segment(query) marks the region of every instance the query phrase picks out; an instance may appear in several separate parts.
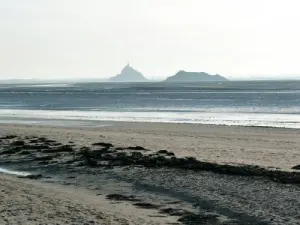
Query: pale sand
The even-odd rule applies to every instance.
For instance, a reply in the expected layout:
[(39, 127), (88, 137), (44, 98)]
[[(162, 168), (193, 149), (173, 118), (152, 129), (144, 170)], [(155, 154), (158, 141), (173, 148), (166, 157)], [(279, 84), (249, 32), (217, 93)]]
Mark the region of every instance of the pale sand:
[(138, 145), (153, 150), (158, 150), (165, 149), (173, 152), (178, 156), (193, 156), (201, 160), (220, 163), (243, 164), (257, 165), (265, 167), (273, 167), (288, 170), (292, 167), (300, 164), (300, 129), (266, 128), (250, 127), (202, 125), (190, 124), (138, 123), (114, 122), (106, 122), (112, 126), (96, 128), (83, 128), (71, 127), (67, 128), (23, 125), (0, 125), (0, 134), (4, 135), (9, 134), (15, 134), (23, 136), (33, 135), (42, 136), (65, 143), (72, 141), (80, 146), (90, 145), (94, 142), (108, 142), (118, 146), (134, 146)]
[(104, 196), (96, 196), (85, 189), (67, 186), (68, 187), (50, 183), (43, 183), (38, 181), (28, 180), (11, 176), (0, 174), (0, 225), (13, 225), (17, 224), (28, 225), (53, 225), (65, 224), (82, 225), (86, 224), (117, 225), (133, 225), (148, 224), (150, 225), (175, 223), (176, 217), (160, 218), (150, 218), (151, 210), (136, 209), (133, 205), (125, 203), (114, 204), (113, 202), (106, 200)]

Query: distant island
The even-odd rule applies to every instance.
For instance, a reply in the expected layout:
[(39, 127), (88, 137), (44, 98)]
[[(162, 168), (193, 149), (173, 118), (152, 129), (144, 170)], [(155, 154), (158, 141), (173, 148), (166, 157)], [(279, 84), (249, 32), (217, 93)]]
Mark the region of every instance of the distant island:
[(173, 76), (167, 78), (164, 82), (171, 82), (175, 83), (176, 82), (180, 83), (185, 82), (210, 82), (227, 81), (227, 79), (217, 74), (215, 75), (211, 75), (207, 73), (203, 72), (187, 72), (183, 70), (181, 70), (178, 72)]
[[(215, 75), (211, 75), (207, 73), (203, 72), (187, 72), (183, 70), (179, 70), (174, 76), (169, 77), (165, 80), (162, 82), (175, 83), (196, 82), (212, 82), (227, 81), (227, 79), (217, 74)], [(150, 81), (146, 78), (145, 78), (143, 74), (132, 67), (131, 67), (129, 63), (122, 69), (121, 73), (109, 79), (109, 82), (147, 82)]]
[(122, 69), (121, 73), (109, 79), (110, 82), (145, 82), (149, 81), (143, 76), (143, 74), (131, 67), (128, 62), (128, 64)]

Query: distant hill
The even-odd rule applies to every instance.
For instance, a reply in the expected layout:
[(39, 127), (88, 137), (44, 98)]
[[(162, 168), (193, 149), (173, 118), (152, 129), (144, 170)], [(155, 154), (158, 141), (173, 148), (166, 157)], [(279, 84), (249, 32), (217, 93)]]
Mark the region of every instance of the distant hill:
[(117, 75), (109, 79), (109, 81), (114, 82), (145, 82), (149, 81), (143, 76), (143, 74), (133, 68), (128, 64), (128, 65), (123, 68), (120, 74)]
[(173, 76), (167, 78), (164, 82), (176, 82), (180, 83), (185, 82), (202, 82), (227, 81), (227, 79), (226, 78), (219, 75), (211, 75), (207, 73), (203, 72), (187, 72), (183, 70), (181, 70), (178, 72)]

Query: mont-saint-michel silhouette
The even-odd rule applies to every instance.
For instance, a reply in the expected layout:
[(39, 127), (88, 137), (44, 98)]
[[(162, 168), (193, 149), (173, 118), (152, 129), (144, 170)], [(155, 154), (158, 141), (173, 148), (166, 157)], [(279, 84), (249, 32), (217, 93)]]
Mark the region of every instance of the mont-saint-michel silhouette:
[(121, 70), (121, 73), (109, 79), (109, 81), (114, 82), (146, 82), (149, 80), (143, 76), (143, 74), (132, 67), (131, 67), (129, 63)]
[[(207, 73), (203, 72), (188, 72), (183, 70), (179, 70), (175, 75), (169, 77), (162, 82), (174, 83), (195, 82), (212, 82), (227, 81), (227, 79), (226, 78), (222, 76), (217, 74), (215, 75), (211, 75)], [(121, 73), (109, 79), (110, 82), (147, 82), (149, 81), (142, 73), (135, 69), (128, 63), (121, 71)]]

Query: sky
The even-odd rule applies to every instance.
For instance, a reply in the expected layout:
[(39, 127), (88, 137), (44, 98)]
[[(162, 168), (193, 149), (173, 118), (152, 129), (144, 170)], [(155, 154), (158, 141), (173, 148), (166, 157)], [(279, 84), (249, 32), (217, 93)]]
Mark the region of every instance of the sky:
[(161, 79), (174, 74), (179, 70), (206, 72), (213, 74), (217, 73), (232, 79), (300, 78), (300, 25), (299, 0), (163, 0), (27, 0), (0, 0), (0, 79), (36, 78), (40, 79), (75, 78), (104, 78), (116, 75), (128, 62), (150, 79)]

